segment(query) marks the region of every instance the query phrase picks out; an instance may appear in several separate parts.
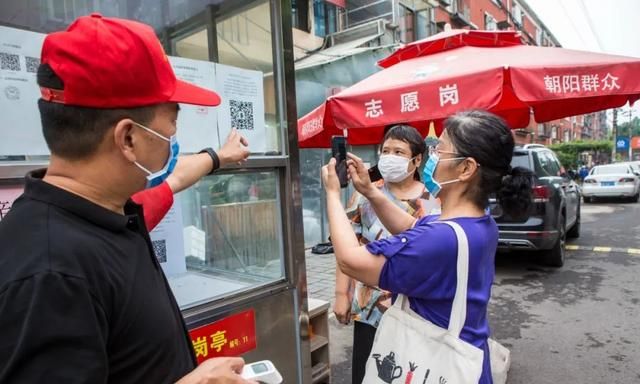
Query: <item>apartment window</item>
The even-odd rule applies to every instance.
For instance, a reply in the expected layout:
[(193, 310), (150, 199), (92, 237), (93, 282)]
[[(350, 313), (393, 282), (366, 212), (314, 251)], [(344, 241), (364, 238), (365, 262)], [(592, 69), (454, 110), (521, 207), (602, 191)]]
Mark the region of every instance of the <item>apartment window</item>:
[(304, 31), (308, 32), (310, 31), (309, 24), (309, 0), (292, 0), (292, 24), (294, 28)]
[(536, 30), (536, 45), (541, 46), (543, 43), (543, 37), (544, 35), (542, 29), (538, 28)]
[(415, 15), (413, 11), (403, 5), (400, 5), (399, 10), (399, 19), (400, 41), (403, 43), (407, 43), (411, 42), (415, 40)]
[(496, 20), (491, 14), (487, 13), (485, 13), (485, 29), (488, 30), (496, 30), (498, 29)]
[(314, 20), (314, 25), (315, 35), (319, 37), (324, 37), (338, 31), (338, 22), (339, 16), (343, 9), (334, 4), (325, 0), (313, 0)]
[(544, 136), (545, 134), (545, 128), (544, 124), (538, 124), (538, 135), (540, 136)]
[(552, 139), (554, 139), (554, 140), (558, 138), (557, 132), (557, 128), (556, 126), (552, 126), (551, 135)]
[(502, 0), (492, 0), (493, 3), (497, 6), (501, 8), (503, 7), (503, 5), (501, 1)]
[(416, 24), (415, 36), (416, 40), (420, 40), (437, 33), (437, 25), (435, 19), (435, 8), (426, 8), (428, 9), (417, 11), (415, 12), (416, 16)]
[(522, 18), (523, 15), (520, 6), (516, 4), (514, 4), (512, 10), (512, 20), (520, 26), (522, 26), (523, 21)]

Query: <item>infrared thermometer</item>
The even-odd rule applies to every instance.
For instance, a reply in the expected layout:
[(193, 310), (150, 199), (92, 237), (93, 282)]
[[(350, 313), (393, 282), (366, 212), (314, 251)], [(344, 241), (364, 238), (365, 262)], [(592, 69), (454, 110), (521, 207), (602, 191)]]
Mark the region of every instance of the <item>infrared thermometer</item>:
[(255, 363), (247, 364), (244, 367), (241, 375), (244, 379), (257, 381), (262, 383), (269, 384), (280, 384), (283, 382), (283, 378), (277, 370), (272, 362), (268, 360), (263, 360)]

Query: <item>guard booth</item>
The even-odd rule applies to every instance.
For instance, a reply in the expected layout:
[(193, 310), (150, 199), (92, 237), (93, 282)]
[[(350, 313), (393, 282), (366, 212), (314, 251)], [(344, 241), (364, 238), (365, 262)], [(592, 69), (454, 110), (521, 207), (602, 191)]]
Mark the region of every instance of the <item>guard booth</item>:
[(26, 0), (0, 2), (0, 221), (23, 188), (24, 176), (28, 171), (47, 166), (49, 152), (42, 136), (37, 105), (39, 94), (35, 76), (45, 33), (64, 29), (77, 17), (95, 12), (108, 16), (134, 19), (152, 25), (163, 44), (177, 77), (217, 91), (224, 102), (217, 108), (182, 106), (178, 123), (178, 137), (183, 153), (194, 153), (205, 147), (219, 148), (232, 128), (236, 127), (250, 141), (251, 157), (243, 166), (229, 167), (203, 179), (188, 190), (179, 194), (169, 214), (151, 234), (156, 253), (184, 315), (199, 361), (216, 356), (242, 356), (249, 362), (270, 358), (281, 372), (286, 383), (311, 383), (310, 331), (308, 318), (298, 158), (290, 1), (262, 0)]

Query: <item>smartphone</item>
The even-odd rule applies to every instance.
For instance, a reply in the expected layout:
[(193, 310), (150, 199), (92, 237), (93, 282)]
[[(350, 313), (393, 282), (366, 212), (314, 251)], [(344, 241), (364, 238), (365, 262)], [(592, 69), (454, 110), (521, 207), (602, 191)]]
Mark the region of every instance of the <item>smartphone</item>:
[(382, 176), (377, 165), (375, 165), (368, 169), (368, 171), (369, 177), (371, 181), (372, 182), (376, 182), (382, 179)]
[(336, 170), (340, 183), (341, 188), (345, 188), (348, 186), (347, 163), (346, 138), (342, 136), (333, 136), (331, 140), (332, 148), (332, 157), (336, 159)]

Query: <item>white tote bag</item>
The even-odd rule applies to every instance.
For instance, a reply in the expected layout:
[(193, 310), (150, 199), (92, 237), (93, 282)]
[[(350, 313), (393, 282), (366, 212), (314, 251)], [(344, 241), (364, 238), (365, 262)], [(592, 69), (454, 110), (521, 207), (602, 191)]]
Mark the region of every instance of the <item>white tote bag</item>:
[(490, 355), (493, 384), (506, 384), (508, 372), (510, 368), (511, 360), (510, 351), (505, 347), (493, 339), (489, 338), (488, 340)]
[(375, 336), (372, 352), (367, 363), (364, 384), (386, 383), (413, 384), (478, 384), (482, 371), (484, 354), (482, 350), (460, 339), (460, 333), (465, 323), (466, 313), (469, 253), (467, 237), (462, 228), (455, 222), (441, 222), (452, 227), (457, 235), (458, 246), (457, 269), (457, 285), (448, 329), (441, 328), (420, 316), (410, 309), (408, 299), (403, 295), (399, 295), (394, 305), (387, 310), (383, 316)]

